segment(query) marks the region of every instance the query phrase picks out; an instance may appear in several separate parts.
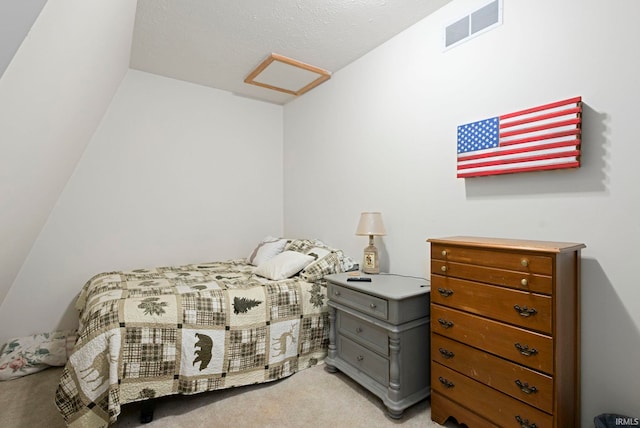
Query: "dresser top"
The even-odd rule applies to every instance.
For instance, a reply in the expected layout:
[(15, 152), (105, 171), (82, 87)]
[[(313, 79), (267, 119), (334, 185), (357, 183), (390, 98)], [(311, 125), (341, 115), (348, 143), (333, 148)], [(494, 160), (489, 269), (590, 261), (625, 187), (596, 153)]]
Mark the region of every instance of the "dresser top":
[(372, 295), (388, 299), (396, 300), (400, 300), (430, 292), (430, 280), (384, 273), (373, 275), (368, 275), (357, 271), (357, 276), (371, 278), (372, 282), (362, 282), (346, 281), (351, 276), (353, 276), (353, 272), (327, 275), (323, 278), (336, 284)]
[(426, 242), (445, 245), (462, 245), (474, 247), (479, 247), (499, 249), (518, 250), (561, 253), (567, 251), (576, 251), (587, 246), (582, 243), (558, 242), (533, 240), (513, 239), (495, 238), (468, 236), (453, 236), (442, 238), (430, 238)]

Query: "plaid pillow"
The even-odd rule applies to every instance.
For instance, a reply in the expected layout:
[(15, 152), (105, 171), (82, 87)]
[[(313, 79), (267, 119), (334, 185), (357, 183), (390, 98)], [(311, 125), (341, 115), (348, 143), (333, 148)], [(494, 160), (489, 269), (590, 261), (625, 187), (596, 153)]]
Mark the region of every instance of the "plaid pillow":
[(300, 277), (307, 282), (314, 282), (322, 278), (326, 275), (342, 272), (339, 256), (336, 252), (330, 252), (323, 257), (315, 262), (313, 262), (300, 273)]
[(341, 250), (336, 250), (317, 240), (298, 239), (290, 242), (286, 248), (288, 251), (295, 251), (312, 256), (316, 259), (300, 272), (300, 278), (308, 282), (314, 282), (324, 277), (325, 275), (342, 272), (341, 260), (343, 255)]
[(318, 241), (318, 246), (313, 240), (303, 239), (294, 239), (286, 243), (285, 250), (294, 251), (298, 252), (305, 253), (314, 247), (325, 247), (328, 249), (330, 248)]

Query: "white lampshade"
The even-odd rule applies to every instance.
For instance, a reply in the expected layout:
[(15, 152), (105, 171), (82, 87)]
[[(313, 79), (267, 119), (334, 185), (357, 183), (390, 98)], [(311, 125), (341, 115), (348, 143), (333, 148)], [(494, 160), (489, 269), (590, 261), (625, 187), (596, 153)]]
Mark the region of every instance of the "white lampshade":
[(369, 236), (373, 235), (377, 236), (381, 236), (386, 235), (386, 231), (383, 223), (381, 213), (379, 212), (362, 212), (359, 223), (356, 231), (356, 235)]

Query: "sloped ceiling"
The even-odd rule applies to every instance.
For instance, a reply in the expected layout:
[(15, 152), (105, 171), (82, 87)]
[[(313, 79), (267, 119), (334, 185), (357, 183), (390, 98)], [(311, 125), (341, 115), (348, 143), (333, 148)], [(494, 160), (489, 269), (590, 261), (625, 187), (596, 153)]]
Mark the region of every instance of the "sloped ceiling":
[(217, 0), (138, 0), (131, 58), (131, 68), (229, 91), (239, 95), (281, 104), (291, 101), (295, 96), (246, 84), (244, 78), (269, 55), (275, 53), (336, 73), (345, 66), (419, 21), (451, 0), (405, 0), (399, 1), (377, 0), (295, 0), (289, 1), (245, 0), (239, 1)]
[(138, 0), (137, 4), (129, 0), (22, 0), (2, 3), (0, 9), (0, 73), (0, 209), (0, 305), (4, 302), (19, 271), (98, 124), (127, 69), (131, 68), (229, 91), (241, 96), (282, 105), (296, 97), (245, 83), (244, 78), (271, 53), (277, 53), (327, 70), (334, 73), (452, 0), (323, 0), (270, 1), (266, 0)]
[(128, 68), (136, 3), (126, 0), (48, 0), (0, 79), (0, 204), (0, 304), (4, 301), (23, 263), (100, 121)]
[(18, 49), (46, 2), (46, 0), (22, 0), (20, 1), (8, 1), (0, 2), (0, 79), (6, 68)]

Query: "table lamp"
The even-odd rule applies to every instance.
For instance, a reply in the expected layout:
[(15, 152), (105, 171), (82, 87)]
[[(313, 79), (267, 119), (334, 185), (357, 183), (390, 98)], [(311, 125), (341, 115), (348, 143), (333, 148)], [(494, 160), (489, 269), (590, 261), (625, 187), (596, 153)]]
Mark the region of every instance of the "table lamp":
[(361, 215), (358, 226), (357, 225), (356, 235), (363, 236), (369, 236), (369, 244), (364, 250), (364, 254), (363, 265), (361, 269), (363, 273), (372, 274), (379, 274), (379, 264), (378, 251), (374, 244), (374, 236), (382, 236), (387, 234), (382, 221), (382, 217), (380, 212), (363, 212)]

